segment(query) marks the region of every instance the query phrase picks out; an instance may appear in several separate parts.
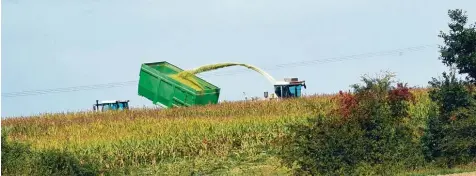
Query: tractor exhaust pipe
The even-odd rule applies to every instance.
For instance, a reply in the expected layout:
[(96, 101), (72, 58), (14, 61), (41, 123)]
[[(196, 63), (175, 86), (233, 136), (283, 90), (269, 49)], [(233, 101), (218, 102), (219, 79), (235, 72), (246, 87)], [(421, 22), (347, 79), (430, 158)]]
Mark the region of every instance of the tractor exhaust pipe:
[(99, 100), (96, 100), (96, 103), (94, 107), (93, 105), (94, 109), (93, 107), (94, 111), (98, 111), (99, 109)]

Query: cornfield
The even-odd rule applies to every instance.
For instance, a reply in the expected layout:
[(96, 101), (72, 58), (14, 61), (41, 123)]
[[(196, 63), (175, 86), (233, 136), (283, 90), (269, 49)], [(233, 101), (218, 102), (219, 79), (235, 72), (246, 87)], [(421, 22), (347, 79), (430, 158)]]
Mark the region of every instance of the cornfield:
[[(23, 117), (6, 119), (2, 120), (2, 127), (10, 130), (9, 139), (30, 143), (35, 150), (53, 149), (71, 152), (83, 162), (98, 163), (103, 170), (118, 169), (130, 166), (154, 165), (168, 159), (207, 156), (225, 157), (235, 153), (255, 154), (260, 152), (273, 150), (280, 138), (288, 133), (286, 125), (292, 124), (307, 123), (306, 118), (330, 112), (336, 105), (332, 95), (314, 95), (301, 98), (276, 101), (226, 102), (215, 105), (198, 106), (185, 108), (175, 108), (162, 110), (150, 109), (133, 109), (124, 111), (96, 113), (88, 112), (49, 114), (31, 117)], [(415, 126), (422, 126), (430, 105), (426, 90), (413, 90), (419, 102), (411, 107)]]

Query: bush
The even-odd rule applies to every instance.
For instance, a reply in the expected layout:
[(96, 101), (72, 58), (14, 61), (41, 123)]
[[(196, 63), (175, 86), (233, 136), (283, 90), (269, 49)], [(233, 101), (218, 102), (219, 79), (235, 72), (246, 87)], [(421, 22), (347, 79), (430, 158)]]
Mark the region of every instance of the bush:
[(97, 175), (97, 166), (89, 164), (81, 164), (73, 155), (63, 152), (49, 150), (40, 152), (32, 151), (29, 145), (13, 141), (7, 140), (7, 135), (6, 131), (2, 131), (1, 143), (1, 152), (2, 156), (1, 161), (2, 168), (1, 173), (3, 175)]
[(64, 175), (97, 175), (97, 169), (96, 165), (88, 164), (80, 164), (79, 160), (72, 155), (66, 152), (62, 152), (49, 150), (39, 153), (38, 154), (38, 161), (40, 161), (39, 167), (37, 171), (41, 173), (40, 175), (59, 175), (57, 176)]
[(385, 174), (394, 173), (403, 168), (412, 168), (421, 164), (423, 157), (419, 148), (419, 141), (414, 139), (412, 128), (407, 124), (410, 119), (409, 112), (409, 105), (412, 101), (413, 97), (406, 85), (399, 84), (395, 87), (391, 87), (390, 74), (382, 78), (372, 79), (362, 78), (366, 86), (353, 85), (354, 94), (340, 92), (340, 107), (330, 115), (326, 117), (322, 115), (310, 120), (309, 125), (290, 126), (292, 133), (284, 139), (281, 156), (284, 164), (290, 167), (297, 165), (296, 174), (329, 175), (345, 175), (358, 173), (363, 174)]
[(33, 162), (31, 157), (34, 153), (30, 151), (30, 149), (28, 145), (12, 141), (8, 141), (6, 132), (2, 131), (1, 142), (1, 175), (31, 175), (33, 171), (31, 166), (33, 166)]
[(473, 86), (455, 78), (455, 74), (453, 72), (449, 74), (443, 73), (443, 80), (434, 79), (430, 83), (434, 89), (430, 91), (430, 99), (438, 104), (438, 109), (435, 109), (435, 113), (428, 118), (428, 126), (422, 139), (422, 143), (424, 147), (425, 158), (429, 161), (435, 161), (439, 164), (444, 164), (450, 167), (460, 164), (466, 164), (472, 161), (476, 161), (476, 102), (472, 90)]

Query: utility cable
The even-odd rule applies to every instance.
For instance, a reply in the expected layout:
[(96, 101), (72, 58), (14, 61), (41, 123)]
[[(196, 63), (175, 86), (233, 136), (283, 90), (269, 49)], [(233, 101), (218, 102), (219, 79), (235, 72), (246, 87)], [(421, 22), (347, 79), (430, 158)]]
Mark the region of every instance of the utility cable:
[[(314, 60), (296, 62), (276, 65), (275, 64), (274, 68), (270, 67), (266, 68), (267, 67), (259, 67), (261, 68), (265, 68), (267, 69), (262, 69), (267, 71), (270, 70), (278, 70), (284, 68), (290, 68), (310, 65), (315, 64), (321, 64), (339, 61), (349, 60), (363, 58), (368, 58), (377, 56), (394, 55), (400, 55), (404, 53), (405, 52), (414, 52), (423, 50), (434, 45), (422, 45), (424, 46), (412, 47), (406, 48), (388, 51), (380, 52), (369, 53), (353, 55), (340, 57), (335, 57), (326, 59)], [(231, 71), (227, 73), (223, 74), (214, 74), (209, 76), (218, 76), (233, 75), (237, 73), (246, 72), (249, 70), (237, 70), (235, 71)]]
[[(289, 68), (305, 66), (340, 61), (355, 59), (360, 59), (373, 57), (377, 56), (394, 55), (400, 55), (406, 52), (413, 52), (420, 51), (435, 45), (423, 45), (421, 46), (411, 47), (393, 50), (387, 51), (359, 54), (347, 56), (327, 58), (328, 59), (320, 59), (288, 63), (284, 64), (280, 64), (273, 66), (275, 68), (268, 68), (265, 70), (276, 70), (285, 68)], [(25, 91), (6, 93), (2, 93), (2, 97), (11, 98), (9, 97), (13, 97), (39, 95), (51, 93), (59, 93), (80, 91), (110, 88), (130, 86), (131, 85), (137, 85), (138, 79), (133, 81), (119, 82), (83, 86), (79, 86), (62, 88), (49, 89), (37, 90)], [(217, 73), (211, 74), (206, 74), (202, 77), (214, 76), (218, 76), (233, 75), (243, 72), (247, 72), (249, 70), (239, 70), (235, 71), (230, 71), (221, 74)]]

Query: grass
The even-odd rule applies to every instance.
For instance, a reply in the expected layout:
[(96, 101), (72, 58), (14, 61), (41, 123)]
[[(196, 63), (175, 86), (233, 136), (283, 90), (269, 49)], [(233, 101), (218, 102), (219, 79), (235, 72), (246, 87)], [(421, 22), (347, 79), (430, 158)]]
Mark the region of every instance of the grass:
[(400, 174), (403, 176), (417, 176), (436, 175), (440, 175), (455, 174), (460, 173), (475, 172), (476, 170), (476, 163), (472, 163), (470, 164), (457, 166), (453, 168), (443, 168), (436, 166), (430, 166), (414, 171), (406, 173)]
[(212, 175), (290, 175), (290, 169), (280, 166), (279, 159), (272, 155), (263, 153), (265, 154), (261, 154), (250, 156), (242, 156), (244, 155), (227, 157), (210, 157), (187, 159), (179, 159), (162, 162), (160, 165), (132, 167), (119, 170), (112, 173), (114, 175), (155, 175), (159, 174), (168, 175), (190, 175), (189, 172), (197, 175), (201, 174)]
[[(315, 95), (304, 98), (275, 101), (238, 102), (227, 102), (215, 105), (200, 106), (185, 108), (175, 108), (163, 110), (149, 109), (135, 109), (119, 112), (92, 113), (88, 112), (56, 114), (47, 114), (38, 116), (6, 119), (2, 120), (2, 127), (10, 128), (9, 139), (31, 144), (33, 150), (40, 151), (51, 149), (70, 152), (82, 162), (100, 165), (100, 171), (104, 173), (149, 173), (166, 172), (175, 175), (182, 171), (187, 173), (228, 174), (247, 175), (255, 173), (275, 173), (279, 175), (286, 175), (287, 169), (279, 165), (279, 161), (274, 154), (280, 138), (288, 133), (286, 125), (293, 124), (306, 123), (306, 118), (314, 116), (319, 113), (328, 114), (336, 105), (332, 95)], [(415, 128), (422, 128), (430, 103), (425, 90), (414, 90), (419, 101), (412, 107), (413, 121)]]

